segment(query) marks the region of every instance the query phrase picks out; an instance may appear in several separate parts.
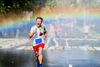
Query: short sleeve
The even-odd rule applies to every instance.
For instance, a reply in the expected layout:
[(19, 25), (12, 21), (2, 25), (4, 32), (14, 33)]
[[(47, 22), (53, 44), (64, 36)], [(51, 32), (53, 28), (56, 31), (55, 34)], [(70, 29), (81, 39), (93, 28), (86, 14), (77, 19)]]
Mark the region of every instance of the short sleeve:
[(47, 31), (45, 25), (42, 25), (44, 29), (44, 33), (48, 32)]
[(33, 26), (30, 31), (30, 33), (34, 33), (36, 30), (36, 26)]
[(44, 33), (48, 32), (47, 31), (45, 27), (44, 28)]

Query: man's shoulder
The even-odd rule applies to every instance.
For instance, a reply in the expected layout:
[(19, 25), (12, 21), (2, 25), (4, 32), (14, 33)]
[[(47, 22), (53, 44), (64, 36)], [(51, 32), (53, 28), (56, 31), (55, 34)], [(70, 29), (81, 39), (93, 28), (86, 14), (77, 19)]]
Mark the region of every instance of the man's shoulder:
[(37, 28), (37, 26), (35, 25), (30, 28)]
[(36, 30), (37, 28), (37, 26), (35, 25), (31, 27), (31, 30)]

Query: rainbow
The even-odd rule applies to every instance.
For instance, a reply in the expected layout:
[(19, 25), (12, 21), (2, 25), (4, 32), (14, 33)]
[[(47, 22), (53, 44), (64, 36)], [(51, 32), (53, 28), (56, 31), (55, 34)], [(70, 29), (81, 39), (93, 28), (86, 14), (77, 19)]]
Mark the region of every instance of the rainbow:
[[(87, 21), (92, 20), (90, 21), (94, 20), (92, 21), (99, 23), (100, 19), (100, 15), (88, 15), (84, 16), (83, 14), (78, 14), (80, 15), (76, 15), (70, 16), (72, 15), (67, 15), (61, 16), (63, 15), (57, 16), (48, 16), (47, 19), (44, 15), (43, 17), (46, 24), (46, 21), (51, 21), (55, 20), (55, 21), (59, 18), (64, 18), (68, 20), (71, 18), (72, 20), (75, 19), (83, 19), (83, 21), (85, 17)], [(24, 25), (25, 24), (29, 24), (33, 23), (34, 25), (35, 21), (35, 18), (31, 18), (29, 21), (25, 19), (24, 18), (24, 22), (20, 17), (20, 20), (16, 21), (11, 20), (7, 20), (3, 22), (1, 22), (0, 26), (0, 30), (3, 29), (13, 27), (11, 28), (15, 27), (19, 27)], [(5, 24), (5, 22), (6, 22), (6, 23)]]
[[(73, 22), (76, 18), (77, 22), (81, 22), (80, 23), (85, 21), (86, 23), (90, 22), (90, 23), (94, 22), (92, 23), (99, 23), (100, 19), (100, 10), (97, 10), (100, 8), (96, 9), (98, 8), (95, 9), (93, 8), (89, 10), (89, 9), (84, 12), (84, 7), (83, 9), (81, 8), (82, 9), (78, 8), (67, 8), (69, 9), (65, 10), (64, 9), (61, 11), (57, 9), (55, 11), (55, 9), (50, 11), (46, 11), (46, 9), (42, 10), (41, 11), (41, 12), (33, 17), (29, 18), (31, 19), (24, 18), (24, 19), (20, 16), (18, 16), (13, 19), (12, 18), (14, 17), (8, 18), (2, 18), (4, 19), (1, 18), (2, 21), (0, 23), (0, 32), (4, 31), (8, 31), (12, 29), (16, 29), (21, 28), (24, 26), (24, 27), (28, 26), (29, 28), (33, 25), (35, 24), (35, 18), (38, 16), (42, 16), (44, 20), (44, 24), (54, 23), (55, 22), (59, 20), (67, 21), (68, 22)], [(53, 10), (53, 14), (52, 12)]]

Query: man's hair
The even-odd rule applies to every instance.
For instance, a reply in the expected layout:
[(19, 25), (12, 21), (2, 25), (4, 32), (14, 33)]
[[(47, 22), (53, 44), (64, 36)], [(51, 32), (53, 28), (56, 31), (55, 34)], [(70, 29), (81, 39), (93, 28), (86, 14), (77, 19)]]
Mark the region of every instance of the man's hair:
[(43, 22), (43, 18), (41, 17), (37, 17), (36, 20), (39, 19), (41, 19)]

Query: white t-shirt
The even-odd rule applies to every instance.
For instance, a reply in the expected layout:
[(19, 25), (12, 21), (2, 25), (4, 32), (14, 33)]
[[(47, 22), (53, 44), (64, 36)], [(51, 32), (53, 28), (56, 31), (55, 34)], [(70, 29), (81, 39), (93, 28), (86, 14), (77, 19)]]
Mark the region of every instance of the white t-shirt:
[[(44, 34), (42, 35), (40, 35), (41, 30), (39, 29), (41, 28), (39, 28), (35, 25), (31, 27), (30, 33), (36, 32), (33, 36), (33, 44), (34, 46), (40, 44), (40, 43), (44, 43), (44, 39), (43, 38)], [(43, 26), (42, 26), (41, 25), (42, 29), (46, 28)]]

